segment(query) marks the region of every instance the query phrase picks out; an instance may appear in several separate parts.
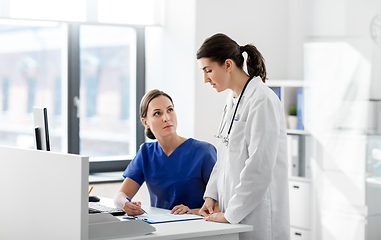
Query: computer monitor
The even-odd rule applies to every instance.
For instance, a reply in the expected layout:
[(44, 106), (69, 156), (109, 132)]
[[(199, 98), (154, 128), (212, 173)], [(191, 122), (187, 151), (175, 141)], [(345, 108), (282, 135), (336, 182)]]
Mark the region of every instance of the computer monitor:
[(36, 149), (41, 150), (50, 151), (50, 143), (48, 127), (48, 123), (47, 108), (38, 107), (34, 106), (33, 109), (34, 123), (35, 143)]
[[(88, 203), (89, 167), (88, 157), (79, 155), (12, 147), (6, 146), (0, 146), (0, 181), (1, 185), (0, 204), (0, 239), (8, 240), (31, 239), (78, 240), (88, 239), (89, 224), (88, 215)], [(26, 207), (22, 207), (26, 200), (30, 204)], [(18, 196), (21, 190), (23, 196)]]

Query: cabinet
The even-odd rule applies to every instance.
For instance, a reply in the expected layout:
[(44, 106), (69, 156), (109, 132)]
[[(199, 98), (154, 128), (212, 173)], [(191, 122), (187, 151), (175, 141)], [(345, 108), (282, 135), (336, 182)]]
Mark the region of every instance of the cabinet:
[(295, 179), (297, 180), (289, 179), (289, 186), (290, 208), (290, 212), (292, 213), (290, 216), (290, 225), (292, 226), (299, 227), (305, 229), (311, 229), (311, 218), (310, 220), (311, 213), (311, 209), (310, 182), (305, 180), (305, 182), (301, 179)]
[[(302, 80), (268, 80), (267, 85), (276, 92), (283, 105), (285, 117), (287, 124), (289, 177), (290, 222), (290, 236), (291, 240), (308, 240), (312, 239), (313, 233), (313, 217), (315, 213), (314, 206), (313, 184), (311, 178), (312, 173), (311, 164), (315, 154), (313, 138), (303, 124), (306, 119), (306, 115), (304, 111), (304, 97), (300, 95), (301, 91), (304, 95), (308, 90)], [(293, 126), (289, 117), (289, 110), (292, 106), (296, 106), (297, 110), (297, 118), (302, 119), (302, 127), (299, 125)]]
[[(331, 100), (330, 96), (325, 92), (316, 93), (316, 85), (310, 86), (303, 81), (277, 80), (279, 81), (268, 81), (267, 85), (279, 94), (285, 110), (286, 121), (289, 107), (298, 103), (297, 97), (298, 89), (302, 88), (304, 93), (303, 106), (303, 123), (304, 129), (288, 129), (289, 188), (290, 200), (290, 234), (292, 240), (300, 239), (323, 240), (381, 240), (381, 115), (381, 100), (373, 100), (366, 103), (361, 99), (353, 99), (349, 105), (345, 102), (341, 104)], [(362, 114), (362, 109), (371, 109), (366, 115)], [(357, 107), (352, 109), (348, 105)], [(326, 107), (331, 105), (332, 109)], [(353, 117), (356, 121), (351, 121)], [(354, 114), (358, 111), (359, 115)]]
[(290, 230), (290, 236), (291, 234), (290, 240), (307, 240), (311, 239), (311, 232), (309, 230), (305, 230), (291, 227)]

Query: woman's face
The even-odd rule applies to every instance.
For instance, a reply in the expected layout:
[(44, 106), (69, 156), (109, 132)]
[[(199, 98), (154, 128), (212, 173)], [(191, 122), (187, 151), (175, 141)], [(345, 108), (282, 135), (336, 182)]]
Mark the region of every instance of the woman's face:
[(226, 90), (228, 87), (228, 80), (230, 75), (228, 73), (230, 72), (229, 67), (227, 64), (225, 64), (221, 66), (216, 62), (212, 61), (211, 62), (209, 58), (200, 58), (198, 61), (200, 69), (204, 72), (204, 82), (207, 83), (209, 82), (216, 91), (219, 92)]
[(161, 95), (151, 100), (148, 106), (147, 114), (146, 118), (143, 118), (142, 121), (145, 127), (151, 129), (156, 138), (168, 136), (175, 133), (176, 135), (177, 121), (177, 117), (174, 108), (170, 99), (165, 96)]

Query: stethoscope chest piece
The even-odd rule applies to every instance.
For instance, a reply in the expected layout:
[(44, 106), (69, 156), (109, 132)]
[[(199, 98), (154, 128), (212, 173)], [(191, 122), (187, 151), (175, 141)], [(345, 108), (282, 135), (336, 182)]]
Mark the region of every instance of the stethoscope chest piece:
[(220, 132), (219, 134), (214, 136), (215, 138), (222, 139), (222, 143), (223, 143), (227, 146), (228, 146), (229, 140), (228, 135), (227, 137), (223, 137)]
[(229, 138), (227, 137), (223, 137), (222, 143), (223, 142), (227, 147), (229, 143)]

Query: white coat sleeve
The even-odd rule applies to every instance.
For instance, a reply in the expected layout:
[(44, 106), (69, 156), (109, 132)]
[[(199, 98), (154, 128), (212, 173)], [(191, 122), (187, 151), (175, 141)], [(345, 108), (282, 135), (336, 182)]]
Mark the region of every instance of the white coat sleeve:
[(247, 150), (248, 157), (240, 174), (239, 179), (239, 183), (235, 189), (235, 193), (229, 201), (225, 213), (225, 217), (230, 223), (235, 224), (241, 221), (260, 204), (270, 185), (277, 156), (279, 142), (280, 128), (280, 114), (279, 107), (267, 97), (254, 100), (251, 104), (248, 116), (246, 120), (246, 124), (244, 134)]
[(204, 195), (204, 199), (208, 197), (218, 201), (217, 183), (217, 171), (218, 161), (216, 161), (212, 171), (208, 182), (206, 188)]

